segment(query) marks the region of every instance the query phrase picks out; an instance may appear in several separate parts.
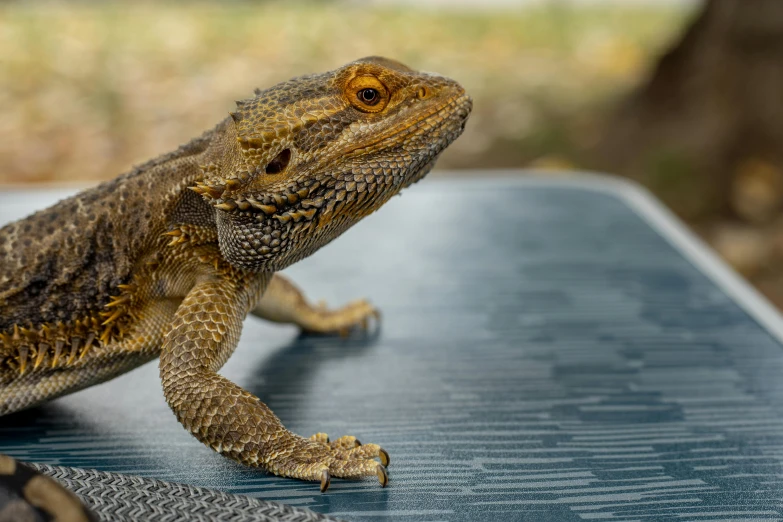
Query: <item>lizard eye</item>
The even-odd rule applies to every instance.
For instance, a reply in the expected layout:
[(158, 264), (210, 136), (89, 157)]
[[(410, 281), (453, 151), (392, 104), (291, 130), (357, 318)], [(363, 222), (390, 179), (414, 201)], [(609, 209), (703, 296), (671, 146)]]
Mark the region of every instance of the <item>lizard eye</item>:
[(360, 111), (373, 113), (382, 111), (386, 106), (389, 100), (389, 93), (386, 87), (377, 77), (368, 75), (357, 76), (350, 80), (345, 93), (350, 103)]
[(380, 95), (377, 90), (371, 88), (367, 88), (359, 91), (357, 94), (360, 100), (365, 104), (370, 106), (374, 106), (378, 103), (380, 99)]

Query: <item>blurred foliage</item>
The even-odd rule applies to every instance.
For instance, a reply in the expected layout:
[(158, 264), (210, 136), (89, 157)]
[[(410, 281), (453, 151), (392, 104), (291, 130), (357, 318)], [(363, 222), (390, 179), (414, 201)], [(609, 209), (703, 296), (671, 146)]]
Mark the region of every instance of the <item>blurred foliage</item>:
[[(682, 29), (691, 11), (669, 4), (578, 4), (555, 1), (511, 9), (427, 9), (420, 7), (337, 2), (321, 3), (13, 3), (0, 5), (0, 183), (84, 181), (111, 178), (133, 165), (181, 144), (224, 118), (235, 100), (251, 96), (253, 87), (265, 87), (293, 76), (330, 69), (357, 58), (375, 54), (393, 57), (417, 69), (437, 71), (459, 80), (475, 98), (474, 113), (465, 134), (443, 158), (441, 168), (569, 165), (596, 137), (596, 124), (607, 107), (643, 79), (656, 56)], [(651, 159), (662, 168), (675, 158)]]

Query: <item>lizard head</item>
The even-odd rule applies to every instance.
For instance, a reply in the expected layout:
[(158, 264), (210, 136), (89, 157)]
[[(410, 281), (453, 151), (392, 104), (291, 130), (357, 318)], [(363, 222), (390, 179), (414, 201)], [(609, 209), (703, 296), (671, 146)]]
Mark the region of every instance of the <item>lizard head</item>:
[(431, 170), (438, 155), (461, 134), (473, 104), (461, 86), (448, 78), (413, 70), (391, 59), (372, 57), (359, 60), (334, 71), (297, 78), (257, 92), (254, 98), (237, 103), (237, 110), (225, 124), (227, 138), (214, 163), (204, 166), (202, 179), (192, 188), (215, 207), (221, 254), (234, 266), (255, 271), (280, 269), (308, 255), (375, 210), (403, 188), (421, 179)]

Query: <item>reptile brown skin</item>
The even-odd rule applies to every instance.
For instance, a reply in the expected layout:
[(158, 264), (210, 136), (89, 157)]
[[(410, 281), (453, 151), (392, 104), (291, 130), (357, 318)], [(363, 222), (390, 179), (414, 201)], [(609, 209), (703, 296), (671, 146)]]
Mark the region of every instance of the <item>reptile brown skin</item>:
[(229, 458), (283, 476), (320, 482), (324, 492), (332, 477), (353, 478), (376, 475), (385, 487), (389, 456), (378, 444), (362, 444), (347, 435), (331, 442), (324, 433), (305, 438), (288, 431), (265, 403), (217, 373), (235, 349), (247, 313), (276, 322), (293, 323), (311, 332), (339, 332), (365, 323), (378, 312), (364, 299), (335, 310), (310, 305), (297, 288), (276, 272), (316, 251), (430, 171), (438, 155), (461, 134), (473, 103), (458, 82), (440, 76), (417, 72), (393, 60), (376, 57), (362, 59), (330, 72), (297, 78), (257, 92), (255, 97), (238, 103), (236, 112), (197, 139), (126, 174), (0, 229), (0, 415), (11, 413), (116, 377), (157, 357), (165, 399), (182, 425), (203, 443)]

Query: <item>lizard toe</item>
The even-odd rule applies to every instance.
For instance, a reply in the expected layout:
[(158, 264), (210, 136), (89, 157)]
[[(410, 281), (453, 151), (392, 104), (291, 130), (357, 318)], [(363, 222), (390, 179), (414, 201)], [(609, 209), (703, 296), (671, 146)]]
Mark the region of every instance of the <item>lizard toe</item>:
[(320, 482), (321, 491), (326, 492), (333, 478), (354, 479), (376, 476), (383, 487), (388, 483), (388, 473), (386, 469), (390, 462), (390, 455), (381, 446), (372, 443), (362, 444), (354, 436), (346, 435), (332, 441), (326, 433), (318, 432), (307, 439), (291, 434), (295, 438), (291, 441), (294, 451), (277, 453), (264, 467), (279, 475)]
[(351, 302), (340, 308), (330, 309), (324, 305), (315, 310), (316, 314), (303, 328), (304, 333), (317, 334), (337, 334), (346, 338), (352, 330), (357, 329), (367, 332), (377, 329), (380, 325), (381, 313), (368, 301), (363, 299)]

